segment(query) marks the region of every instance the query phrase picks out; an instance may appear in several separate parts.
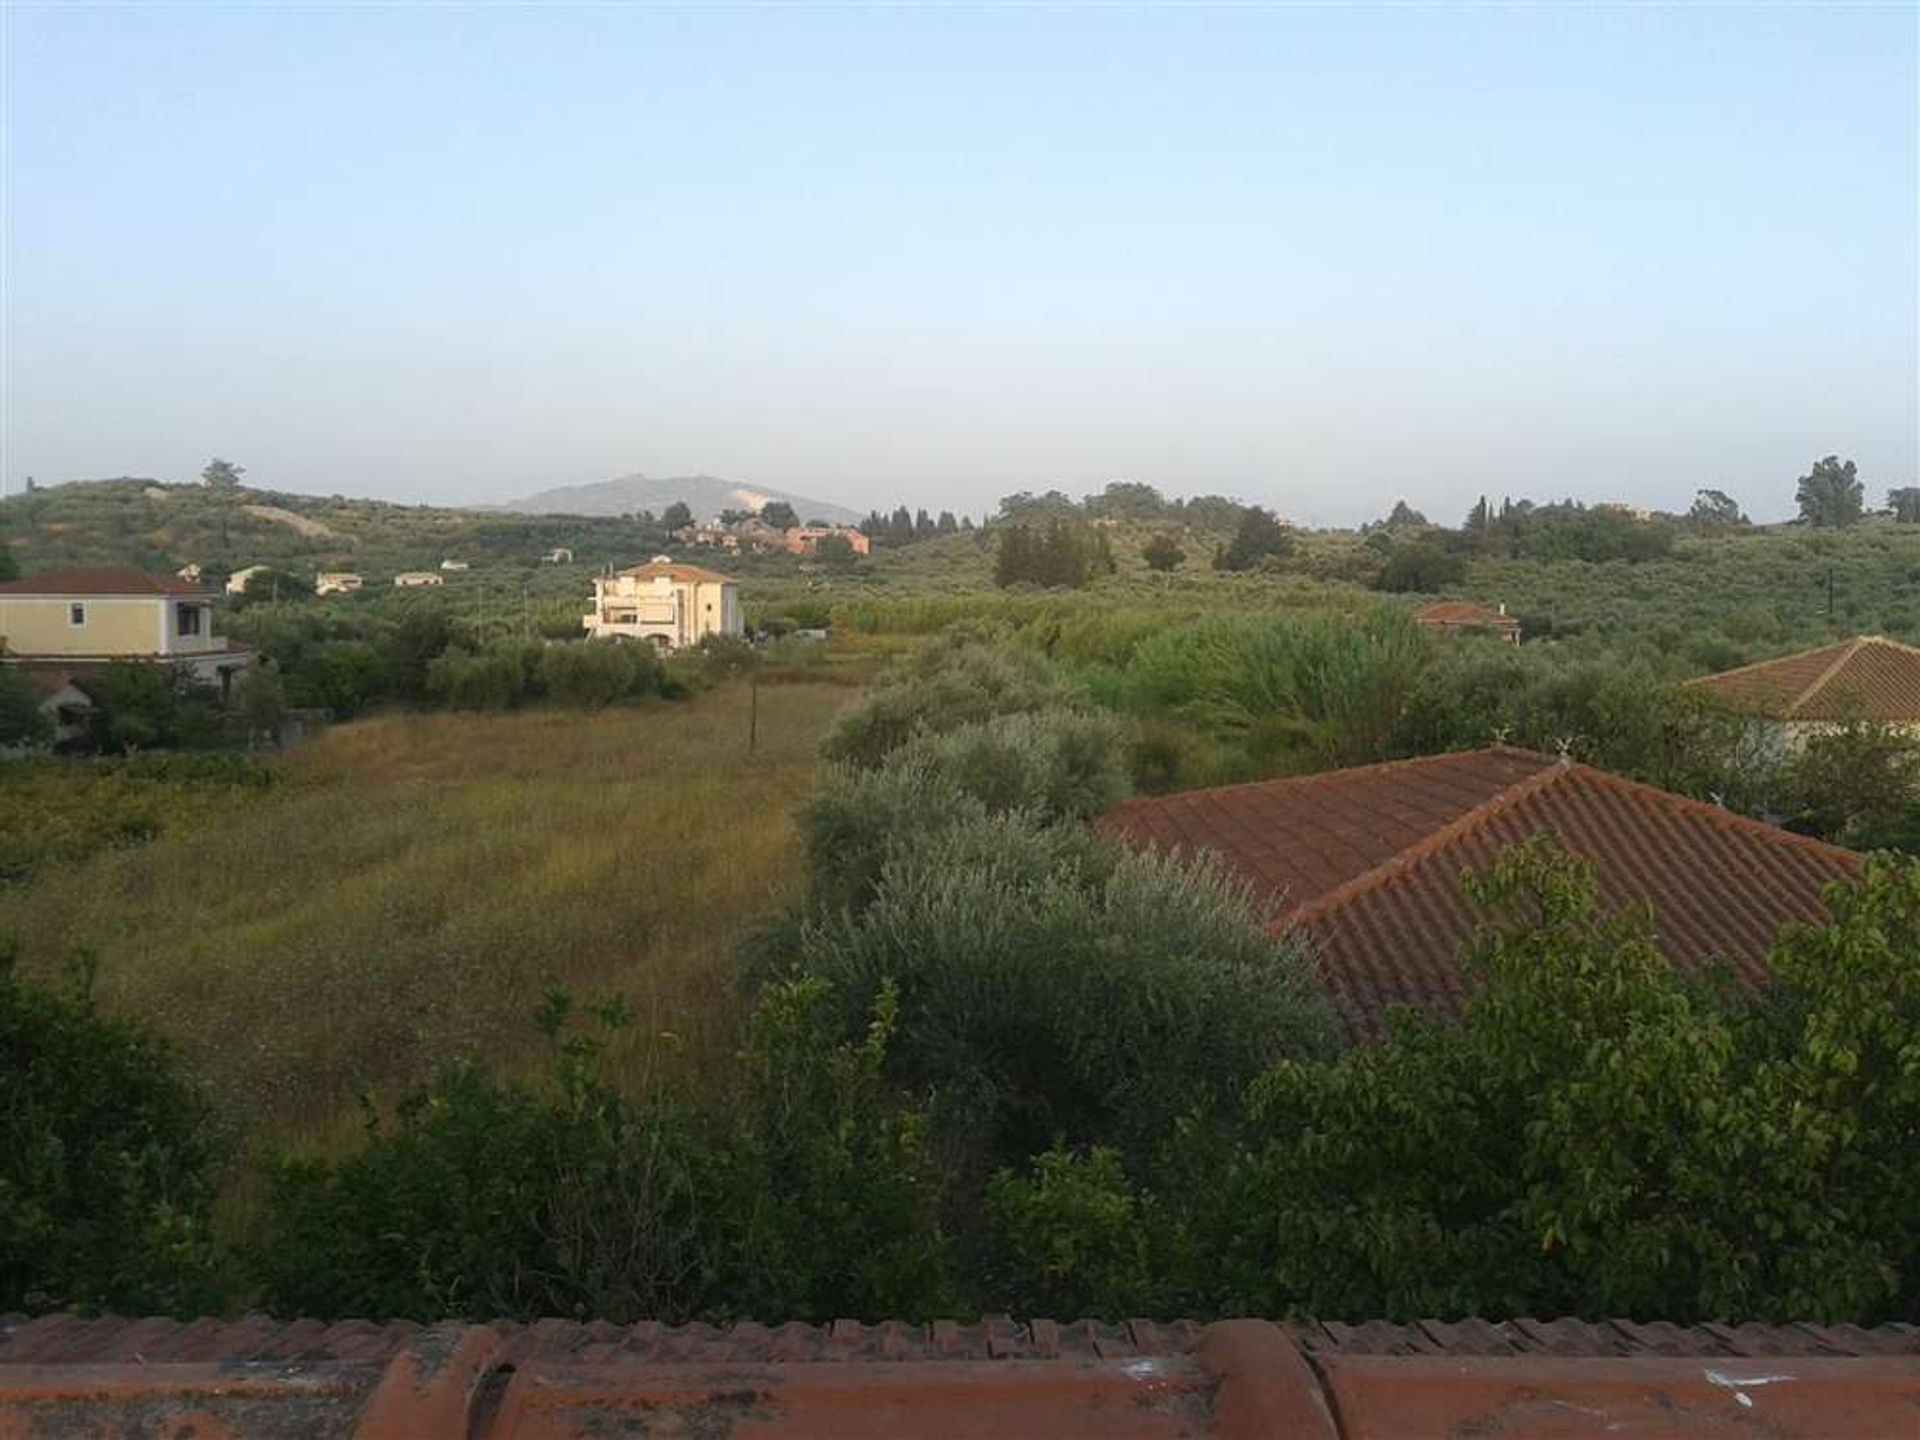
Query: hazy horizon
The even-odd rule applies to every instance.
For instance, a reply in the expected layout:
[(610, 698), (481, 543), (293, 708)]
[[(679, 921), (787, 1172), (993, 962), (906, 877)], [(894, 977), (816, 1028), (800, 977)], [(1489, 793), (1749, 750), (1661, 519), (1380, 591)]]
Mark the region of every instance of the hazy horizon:
[(623, 475), (714, 475), (864, 510), (901, 504), (980, 514), (1013, 490), (1094, 491), (1119, 478), (1266, 504), (1305, 524), (1353, 524), (1406, 500), (1453, 524), (1480, 493), (1684, 507), (1698, 487), (1727, 489), (1759, 520), (1791, 513), (1793, 479), (1828, 452), (1856, 459), (1874, 505), (1888, 486), (1920, 483), (1920, 13), (1913, 8), (1112, 9), (10, 7), (0, 12), (6, 101), (4, 485), (130, 474), (182, 481), (222, 454), (264, 489), (480, 505)]

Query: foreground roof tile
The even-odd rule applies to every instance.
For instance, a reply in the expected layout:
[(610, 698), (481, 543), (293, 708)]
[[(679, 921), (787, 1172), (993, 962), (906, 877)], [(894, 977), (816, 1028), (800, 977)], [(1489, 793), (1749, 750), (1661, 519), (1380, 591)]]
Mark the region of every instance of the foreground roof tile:
[(1452, 1011), (1472, 986), (1456, 958), (1482, 918), (1461, 886), (1466, 872), (1484, 870), (1506, 849), (1544, 833), (1593, 865), (1605, 904), (1652, 903), (1662, 950), (1684, 970), (1723, 960), (1744, 984), (1764, 982), (1766, 956), (1782, 924), (1825, 920), (1824, 886), (1857, 871), (1860, 855), (1591, 767), (1505, 746), (1474, 751), (1127, 801), (1099, 821), (1103, 831), (1136, 845), (1214, 853), (1250, 887), (1276, 930), (1298, 929), (1313, 942), (1327, 994), (1355, 1037), (1378, 1037), (1393, 1006)]
[(1072, 1440), (1076, 1437), (1230, 1437), (1234, 1440), (1437, 1440), (1464, 1435), (1667, 1438), (1715, 1433), (1830, 1440), (1909, 1436), (1920, 1397), (1920, 1331), (1913, 1327), (1667, 1326), (1524, 1320), (1281, 1326), (1262, 1321), (1021, 1324), (1000, 1316), (976, 1324), (688, 1327), (541, 1322), (532, 1326), (95, 1320), (0, 1320), (0, 1436), (174, 1437), (201, 1440), (582, 1440), (589, 1436), (888, 1437)]

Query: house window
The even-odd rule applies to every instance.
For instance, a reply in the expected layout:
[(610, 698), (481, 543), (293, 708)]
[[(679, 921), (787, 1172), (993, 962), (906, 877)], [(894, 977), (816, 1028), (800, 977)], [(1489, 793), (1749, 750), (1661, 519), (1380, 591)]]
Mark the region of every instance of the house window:
[(76, 627), (86, 625), (86, 607), (84, 603), (75, 602), (70, 604), (69, 615), (70, 625)]
[(201, 606), (180, 603), (177, 607), (177, 633), (182, 636), (196, 636), (200, 634), (202, 621)]

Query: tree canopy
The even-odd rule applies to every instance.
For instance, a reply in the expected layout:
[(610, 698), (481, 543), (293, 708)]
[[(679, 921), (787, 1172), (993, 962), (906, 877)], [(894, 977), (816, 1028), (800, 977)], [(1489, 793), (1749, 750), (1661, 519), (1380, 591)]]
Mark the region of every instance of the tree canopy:
[(1808, 474), (1799, 478), (1796, 496), (1801, 518), (1818, 528), (1836, 528), (1852, 525), (1862, 518), (1864, 487), (1857, 475), (1855, 463), (1850, 459), (1842, 463), (1837, 456), (1829, 455), (1815, 463)]

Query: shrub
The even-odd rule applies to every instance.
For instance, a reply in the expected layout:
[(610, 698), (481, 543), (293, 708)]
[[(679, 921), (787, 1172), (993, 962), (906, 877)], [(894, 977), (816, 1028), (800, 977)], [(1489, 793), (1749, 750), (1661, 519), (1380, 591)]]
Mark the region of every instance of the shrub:
[(1023, 1173), (1001, 1170), (985, 1191), (985, 1221), (992, 1257), (992, 1293), (1011, 1313), (1117, 1318), (1166, 1312), (1159, 1303), (1161, 1288), (1144, 1199), (1126, 1171), (1120, 1153), (1099, 1146), (1087, 1151), (1054, 1148), (1035, 1157)]
[(1119, 852), (1079, 828), (1048, 828), (1026, 813), (973, 817), (894, 837), (866, 908), (815, 917), (797, 925), (791, 962), (799, 972), (829, 980), (851, 1026), (890, 984), (899, 990), (900, 1028), (891, 1068), (901, 1084), (937, 1091), (951, 1116), (1002, 1155), (1019, 1157), (1055, 1138), (1139, 1144), (1188, 1108), (1225, 1098), (1280, 1055), (1313, 1053), (1325, 1038), (1324, 1007), (1298, 951), (1269, 937), (1243, 891), (1211, 865)]
[(90, 972), (82, 967), (63, 991), (28, 984), (11, 974), (11, 946), (0, 941), (0, 1217), (0, 1309), (33, 1311), (71, 1307), (109, 1307), (136, 1313), (203, 1314), (221, 1304), (222, 1274), (209, 1234), (216, 1151), (203, 1102), (178, 1075), (165, 1044), (139, 1025), (99, 1013), (90, 995)]
[(388, 680), (385, 663), (375, 646), (362, 640), (332, 640), (314, 647), (297, 663), (288, 667), (285, 686), (288, 703), (301, 708), (324, 708), (336, 718), (347, 719), (359, 713), (386, 691)]
[[(948, 1271), (921, 1119), (878, 1083), (893, 1024), (888, 997), (879, 995), (863, 1036), (844, 1046), (831, 1034), (824, 988), (807, 982), (771, 986), (755, 1011), (733, 1090), (701, 1104), (668, 1090), (630, 1099), (606, 1077), (604, 1040), (580, 1033), (561, 1040), (572, 1006), (552, 995), (540, 1020), (556, 1047), (545, 1083), (495, 1080), (460, 1066), (402, 1107), (392, 1127), (374, 1123), (362, 1150), (340, 1159), (279, 1160), (272, 1169), (266, 1220), (253, 1252), (271, 1306), (310, 1315), (521, 1317), (568, 1315), (620, 1322), (773, 1315), (816, 1322), (847, 1315), (930, 1317), (947, 1306)], [(602, 1026), (624, 1027), (624, 1009), (613, 1003), (592, 1008)]]
[(51, 728), (47, 718), (41, 710), (41, 697), (25, 673), (12, 666), (0, 664), (0, 748), (35, 743), (47, 738)]
[(510, 649), (489, 649), (478, 653), (455, 647), (433, 659), (427, 667), (426, 693), (450, 708), (468, 710), (492, 710), (513, 708), (527, 693), (526, 664), (520, 652)]
[(924, 767), (995, 813), (1027, 809), (1046, 822), (1093, 818), (1125, 796), (1128, 784), (1120, 760), (1121, 737), (1118, 725), (1106, 716), (1052, 710), (1006, 715), (941, 733), (925, 735), (894, 751), (887, 766)]
[(1911, 1143), (1920, 1114), (1912, 1045), (1920, 1026), (1920, 869), (1876, 861), (1857, 885), (1833, 891), (1834, 926), (1786, 934), (1775, 950), (1776, 986), (1763, 1003), (1738, 1005), (1684, 979), (1657, 949), (1646, 913), (1603, 914), (1584, 866), (1536, 846), (1505, 858), (1478, 891), (1500, 920), (1467, 955), (1486, 987), (1456, 1022), (1420, 1020), (1330, 1066), (1282, 1065), (1257, 1088), (1246, 1161), (1189, 1194), (1215, 1217), (1207, 1237), (1218, 1303), (1267, 1311), (1297, 1306), (1324, 1317), (1544, 1314), (1659, 1316), (1671, 1320), (1910, 1318), (1920, 1310), (1920, 1159)]
[(617, 701), (640, 698), (659, 691), (665, 669), (650, 646), (608, 642), (583, 641), (545, 646), (540, 657), (539, 678), (542, 691), (555, 703), (581, 708), (600, 708)]
[(1000, 715), (1024, 713), (1061, 706), (1065, 700), (1064, 688), (1042, 658), (1027, 652), (970, 642), (932, 646), (894, 678), (875, 688), (861, 704), (844, 713), (822, 747), (827, 758), (862, 767), (875, 767), (894, 751), (918, 735), (939, 733)]
[(88, 746), (99, 751), (132, 751), (149, 748), (193, 748), (219, 744), (223, 734), (216, 692), (175, 667), (142, 661), (115, 661), (76, 682), (92, 702), (87, 725)]
[(1258, 757), (1320, 765), (1360, 764), (1391, 754), (1430, 646), (1406, 615), (1383, 612), (1358, 622), (1337, 618), (1234, 617), (1206, 620), (1168, 630), (1140, 644), (1124, 680), (1130, 707), (1150, 713), (1170, 711), (1214, 736), (1232, 737)]

